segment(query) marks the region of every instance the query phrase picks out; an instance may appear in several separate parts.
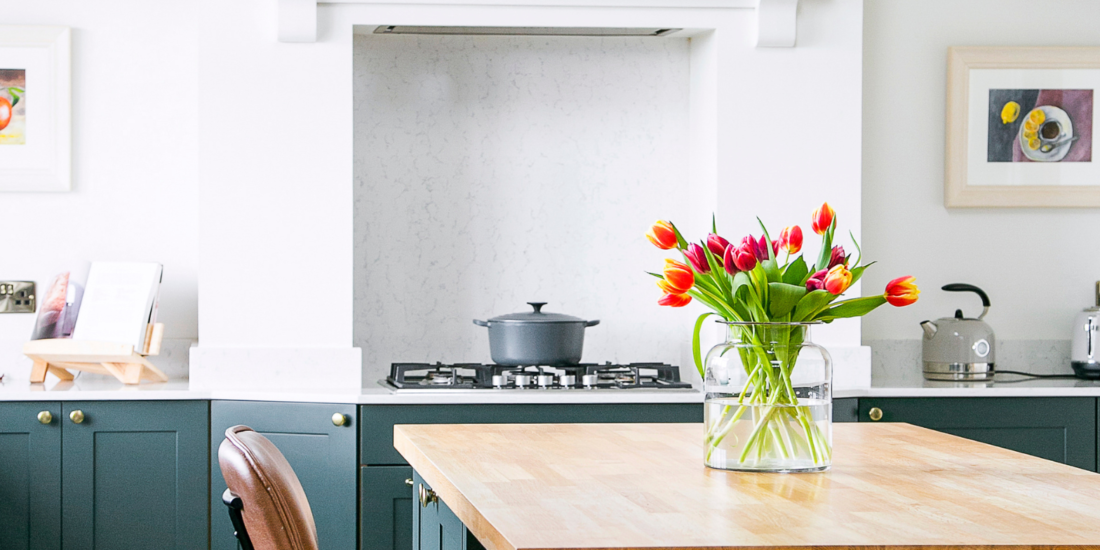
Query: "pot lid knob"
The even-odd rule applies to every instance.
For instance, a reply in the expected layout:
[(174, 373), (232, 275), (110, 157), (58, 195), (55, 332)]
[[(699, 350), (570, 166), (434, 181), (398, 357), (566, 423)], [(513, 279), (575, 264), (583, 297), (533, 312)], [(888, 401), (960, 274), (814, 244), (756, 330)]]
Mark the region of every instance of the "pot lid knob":
[(534, 313), (542, 313), (541, 308), (546, 305), (548, 304), (544, 302), (527, 302), (527, 304), (533, 307), (534, 311)]

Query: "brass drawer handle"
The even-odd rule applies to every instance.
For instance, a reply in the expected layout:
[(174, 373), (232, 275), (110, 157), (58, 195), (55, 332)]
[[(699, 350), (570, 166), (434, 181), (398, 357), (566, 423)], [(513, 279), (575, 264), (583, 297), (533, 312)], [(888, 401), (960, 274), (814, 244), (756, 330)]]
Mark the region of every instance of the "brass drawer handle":
[(872, 407), (869, 411), (869, 416), (870, 420), (875, 421), (880, 421), (883, 417), (883, 412), (880, 408), (876, 407)]
[(422, 483), (418, 491), (419, 500), (421, 507), (427, 507), (429, 503), (434, 503), (438, 501), (438, 497), (434, 491), (425, 487)]
[(412, 478), (408, 478), (405, 480), (405, 484), (410, 487), (414, 486), (414, 482)]
[(82, 423), (85, 419), (84, 413), (80, 410), (73, 410), (69, 416), (72, 422), (78, 424)]
[(43, 424), (47, 425), (52, 423), (53, 417), (51, 411), (41, 411), (37, 416), (38, 421)]
[(332, 422), (335, 426), (345, 426), (350, 423), (350, 419), (348, 416), (341, 413), (334, 413), (331, 418)]

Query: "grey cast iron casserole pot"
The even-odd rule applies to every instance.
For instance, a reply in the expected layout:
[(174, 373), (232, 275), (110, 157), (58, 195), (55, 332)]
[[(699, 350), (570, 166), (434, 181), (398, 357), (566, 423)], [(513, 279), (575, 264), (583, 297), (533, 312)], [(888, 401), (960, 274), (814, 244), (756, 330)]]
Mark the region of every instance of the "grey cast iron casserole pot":
[(579, 364), (581, 360), (585, 328), (599, 324), (598, 320), (588, 321), (564, 314), (541, 312), (544, 302), (527, 302), (535, 311), (502, 315), (485, 321), (473, 319), (474, 324), (488, 328), (491, 356), (496, 364), (507, 366), (558, 366)]

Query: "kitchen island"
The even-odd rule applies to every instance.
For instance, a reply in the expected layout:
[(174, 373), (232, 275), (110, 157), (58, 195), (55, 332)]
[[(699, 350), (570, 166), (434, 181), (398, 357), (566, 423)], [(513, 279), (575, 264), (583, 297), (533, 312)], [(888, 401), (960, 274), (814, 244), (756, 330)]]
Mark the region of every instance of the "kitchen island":
[[(693, 548), (899, 548), (903, 547), (1100, 548), (1100, 475), (906, 424), (835, 424), (834, 467), (820, 474), (754, 474), (713, 470), (702, 466), (701, 424), (405, 425), (394, 427), (394, 445), (422, 479), (421, 507), (446, 507), (478, 542), (490, 550)], [(442, 536), (441, 541), (462, 539)]]

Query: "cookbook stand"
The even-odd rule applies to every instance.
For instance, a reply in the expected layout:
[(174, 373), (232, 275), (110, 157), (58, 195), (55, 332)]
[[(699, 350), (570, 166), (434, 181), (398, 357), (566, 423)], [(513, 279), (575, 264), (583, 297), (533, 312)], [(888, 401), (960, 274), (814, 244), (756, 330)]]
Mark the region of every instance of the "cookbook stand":
[(146, 358), (158, 355), (163, 338), (163, 323), (148, 325), (145, 341), (147, 347), (138, 353), (132, 345), (106, 342), (76, 341), (69, 339), (46, 339), (26, 342), (22, 353), (33, 360), (30, 383), (44, 383), (47, 373), (51, 373), (64, 381), (74, 380), (73, 370), (113, 376), (125, 384), (139, 384), (143, 379), (155, 382), (166, 382), (169, 378)]

